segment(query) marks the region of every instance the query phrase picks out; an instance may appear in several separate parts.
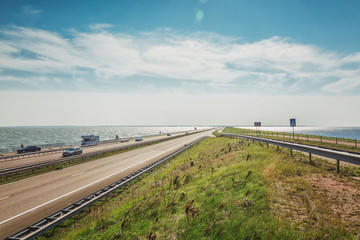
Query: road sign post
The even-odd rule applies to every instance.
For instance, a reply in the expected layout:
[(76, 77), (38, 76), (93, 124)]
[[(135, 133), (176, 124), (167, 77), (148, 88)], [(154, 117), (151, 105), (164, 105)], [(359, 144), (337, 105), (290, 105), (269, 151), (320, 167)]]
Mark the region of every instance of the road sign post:
[(256, 134), (258, 131), (259, 129), (259, 135), (260, 133), (261, 122), (254, 122), (254, 126), (256, 127)]
[(295, 118), (291, 118), (290, 121), (290, 125), (293, 129), (293, 140), (294, 138), (294, 127), (296, 127), (296, 119)]

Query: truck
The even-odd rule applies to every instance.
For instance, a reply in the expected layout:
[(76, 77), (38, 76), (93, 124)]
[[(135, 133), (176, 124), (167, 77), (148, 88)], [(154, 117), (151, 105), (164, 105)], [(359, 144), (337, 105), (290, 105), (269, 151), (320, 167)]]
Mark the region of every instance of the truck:
[(100, 138), (99, 136), (89, 135), (83, 135), (82, 137), (81, 135), (82, 141), (81, 145), (84, 146), (91, 145), (95, 145), (99, 143), (100, 142)]

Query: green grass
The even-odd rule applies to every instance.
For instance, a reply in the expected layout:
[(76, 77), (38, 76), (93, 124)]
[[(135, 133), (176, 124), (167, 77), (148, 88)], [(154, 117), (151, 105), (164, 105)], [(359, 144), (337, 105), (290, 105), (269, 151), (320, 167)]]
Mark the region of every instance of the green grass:
[[(295, 139), (286, 137), (284, 139), (282, 133), (276, 132), (265, 131), (261, 131), (261, 135), (256, 135), (256, 131), (254, 130), (245, 129), (229, 127), (227, 127), (223, 130), (223, 134), (224, 133), (243, 134), (255, 136), (272, 139), (279, 140), (284, 140), (290, 142), (300, 143), (305, 144), (317, 146), (332, 148), (349, 151), (358, 152), (360, 153), (360, 143), (358, 143), (358, 147), (345, 145), (341, 144), (331, 143), (326, 142), (312, 141), (310, 137), (314, 137), (313, 136), (309, 136), (309, 140), (305, 140), (297, 139), (297, 136), (304, 137), (306, 138), (306, 135), (302, 134), (296, 134)], [(330, 140), (335, 141), (335, 138), (329, 138), (327, 137), (326, 139)], [(315, 135), (316, 139), (320, 139), (320, 137)], [(286, 136), (292, 136), (291, 134), (287, 134)], [(326, 138), (324, 136), (323, 139), (325, 139)]]
[[(356, 228), (334, 220), (326, 204), (326, 196), (320, 197), (316, 194), (318, 190), (304, 180), (309, 176), (315, 176), (339, 179), (346, 183), (351, 180), (344, 176), (336, 175), (318, 160), (312, 165), (304, 163), (300, 157), (290, 158), (287, 152), (278, 151), (272, 147), (268, 148), (251, 142), (224, 138), (208, 138), (145, 176), (141, 180), (134, 182), (86, 211), (66, 221), (54, 230), (45, 234), (40, 239), (200, 239), (356, 239)], [(297, 208), (305, 210), (303, 214), (304, 220), (300, 221), (293, 220)], [(294, 203), (293, 209), (289, 214), (281, 209), (288, 209), (287, 203)], [(319, 207), (313, 210), (314, 201)], [(321, 209), (321, 203), (325, 204)]]
[[(260, 130), (256, 130), (240, 128), (235, 128), (240, 130), (237, 131), (242, 134), (259, 135), (275, 136), (283, 137), (284, 135), (287, 139), (289, 137), (294, 138), (292, 137), (296, 138), (300, 137), (317, 139), (336, 141), (336, 138), (340, 143), (340, 141), (343, 142), (355, 143), (355, 139), (343, 138), (337, 137), (339, 138), (333, 137), (328, 137), (316, 135), (302, 134), (295, 133), (293, 137), (293, 135), (292, 133), (284, 132), (268, 131)], [(357, 143), (359, 143), (359, 140), (357, 140)], [(233, 128), (231, 127), (226, 127), (229, 128)]]

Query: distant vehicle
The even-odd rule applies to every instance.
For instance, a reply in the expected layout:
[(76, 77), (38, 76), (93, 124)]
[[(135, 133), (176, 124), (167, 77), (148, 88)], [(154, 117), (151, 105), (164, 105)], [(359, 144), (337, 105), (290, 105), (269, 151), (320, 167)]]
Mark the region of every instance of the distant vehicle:
[(71, 156), (81, 154), (83, 153), (83, 151), (81, 147), (72, 147), (67, 149), (62, 153), (63, 158), (64, 157)]
[(135, 141), (143, 141), (143, 138), (141, 137), (137, 137), (136, 136)]
[(123, 142), (129, 142), (129, 138), (121, 138), (120, 142), (121, 140), (121, 144)]
[(184, 133), (187, 135), (190, 133), (188, 132)]
[(167, 133), (167, 136), (171, 136), (171, 133)]
[(81, 135), (82, 141), (81, 145), (83, 146), (90, 145), (95, 145), (100, 142), (100, 138), (99, 136), (89, 135), (83, 135), (82, 137)]
[(19, 148), (17, 151), (17, 153), (34, 152), (39, 151), (41, 151), (41, 148), (36, 146), (28, 146), (27, 147)]

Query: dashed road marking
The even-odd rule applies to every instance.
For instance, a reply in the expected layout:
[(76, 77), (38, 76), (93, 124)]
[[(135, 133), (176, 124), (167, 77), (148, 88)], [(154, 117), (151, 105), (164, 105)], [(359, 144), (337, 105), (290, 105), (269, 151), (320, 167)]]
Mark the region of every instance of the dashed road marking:
[(82, 172), (71, 175), (74, 176), (72, 177), (80, 175), (86, 172), (84, 171)]
[(8, 196), (0, 198), (0, 202), (2, 200), (4, 200), (10, 197), (11, 196)]

